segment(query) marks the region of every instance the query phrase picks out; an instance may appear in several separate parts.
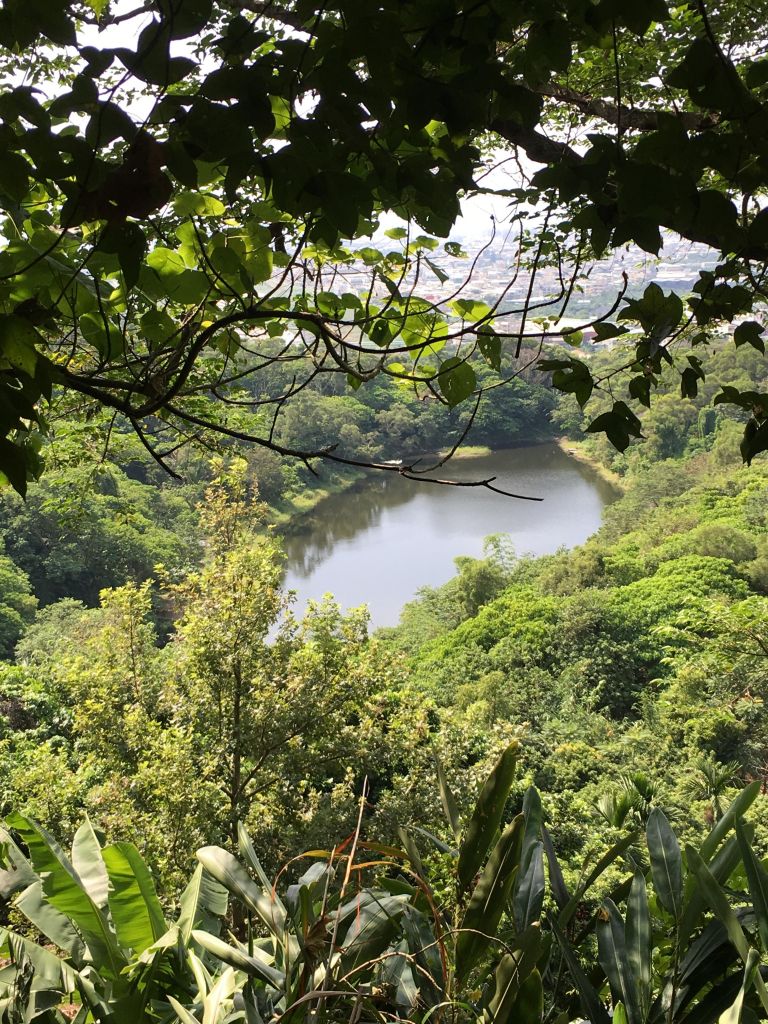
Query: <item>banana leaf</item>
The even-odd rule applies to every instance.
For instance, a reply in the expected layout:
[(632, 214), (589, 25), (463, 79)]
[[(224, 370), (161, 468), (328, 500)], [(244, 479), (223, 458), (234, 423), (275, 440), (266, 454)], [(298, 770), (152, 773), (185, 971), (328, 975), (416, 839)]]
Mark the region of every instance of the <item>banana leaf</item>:
[(102, 853), (111, 889), (109, 896), (109, 908), (120, 945), (141, 953), (164, 935), (168, 927), (156, 893), (153, 879), (143, 859), (134, 845), (125, 841), (105, 847)]
[(180, 900), (180, 912), (177, 923), (182, 940), (185, 945), (190, 941), (192, 930), (202, 929), (212, 934), (218, 934), (222, 918), (227, 914), (228, 898), (227, 890), (207, 872), (200, 863), (197, 867)]
[(203, 931), (193, 931), (192, 936), (193, 940), (201, 947), (213, 955), (223, 963), (262, 981), (276, 989), (281, 994), (285, 985), (286, 977), (284, 973), (276, 969), (259, 957), (249, 955), (231, 945), (220, 938), (209, 934)]
[(107, 916), (94, 902), (86, 891), (78, 874), (59, 846), (47, 832), (30, 819), (14, 813), (7, 820), (19, 833), (27, 846), (33, 866), (41, 878), (44, 895), (53, 907), (69, 917), (82, 936), (88, 949), (88, 958), (104, 977), (118, 983), (128, 962), (120, 949)]
[(682, 854), (678, 841), (664, 813), (658, 808), (654, 808), (649, 815), (646, 827), (646, 832), (654, 889), (662, 906), (679, 922), (682, 913), (683, 895)]
[(72, 845), (71, 858), (72, 864), (80, 879), (85, 890), (97, 906), (103, 910), (107, 907), (110, 887), (108, 875), (103, 861), (101, 845), (87, 816), (75, 834)]
[(236, 896), (251, 910), (255, 913), (266, 927), (274, 934), (281, 936), (284, 930), (286, 919), (285, 910), (273, 896), (271, 888), (267, 893), (252, 880), (245, 869), (233, 855), (219, 847), (207, 846), (197, 851), (197, 858), (206, 870), (232, 894)]
[(462, 894), (467, 891), (473, 879), (480, 869), (499, 828), (516, 769), (519, 747), (516, 740), (506, 748), (482, 788), (472, 815), (466, 827), (459, 850), (458, 873), (459, 890)]
[(44, 895), (41, 882), (37, 880), (14, 900), (14, 906), (49, 940), (70, 955), (76, 964), (83, 964), (85, 949), (82, 939), (68, 916), (56, 909)]
[(510, 894), (515, 875), (518, 869), (524, 828), (524, 818), (519, 814), (505, 830), (493, 850), (480, 876), (468, 902), (456, 941), (455, 977), (459, 985), (464, 984), (472, 968), (484, 952), (495, 935)]

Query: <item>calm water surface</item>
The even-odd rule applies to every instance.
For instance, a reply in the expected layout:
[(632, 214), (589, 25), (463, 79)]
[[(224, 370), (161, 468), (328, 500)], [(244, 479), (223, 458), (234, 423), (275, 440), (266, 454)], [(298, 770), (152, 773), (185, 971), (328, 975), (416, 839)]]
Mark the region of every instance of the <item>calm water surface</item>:
[(301, 611), (309, 599), (331, 592), (344, 608), (367, 603), (373, 626), (396, 625), (402, 605), (413, 597), (420, 586), (440, 586), (456, 573), (453, 560), (458, 555), (482, 556), (483, 539), (491, 533), (509, 533), (518, 554), (543, 554), (580, 544), (599, 527), (603, 506), (615, 496), (611, 486), (553, 444), (498, 451), (491, 455), (455, 460), (440, 472), (455, 479), (484, 479), (496, 475), (496, 485), (512, 492), (543, 497), (543, 502), (519, 501), (480, 489), (450, 488), (412, 482), (391, 474), (372, 474), (372, 479), (353, 491), (329, 497), (302, 519), (298, 529), (284, 541), (288, 559), (285, 586), (297, 592), (297, 611)]

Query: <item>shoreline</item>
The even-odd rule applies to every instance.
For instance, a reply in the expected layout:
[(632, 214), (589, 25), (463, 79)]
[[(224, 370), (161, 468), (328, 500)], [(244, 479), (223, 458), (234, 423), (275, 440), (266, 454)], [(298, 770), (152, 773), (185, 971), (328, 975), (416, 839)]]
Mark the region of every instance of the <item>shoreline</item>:
[[(494, 450), (490, 446), (484, 445), (467, 445), (459, 448), (451, 457), (450, 462), (468, 458), (482, 457), (492, 455)], [(436, 453), (437, 458), (441, 458), (447, 456), (451, 449), (445, 448)]]
[[(365, 486), (370, 478), (370, 471), (349, 467), (345, 476), (334, 476), (311, 490), (303, 492), (282, 507), (274, 507), (270, 509), (269, 525), (281, 533), (287, 534), (301, 529), (303, 520), (324, 500), (337, 494), (353, 491), (360, 486)], [(468, 445), (455, 452), (450, 462), (489, 456), (494, 453), (494, 449), (486, 445)], [(429, 453), (420, 457), (442, 458), (451, 450), (447, 448), (437, 453)]]
[(623, 494), (626, 489), (623, 479), (590, 454), (586, 449), (585, 442), (574, 440), (563, 436), (555, 439), (555, 442), (562, 451), (572, 458), (587, 466), (606, 483), (615, 489), (619, 494)]
[[(371, 475), (363, 469), (357, 470), (351, 467), (345, 476), (333, 476), (310, 490), (301, 493), (281, 507), (270, 508), (269, 525), (279, 533), (286, 535), (302, 529), (305, 519), (327, 498), (367, 485)], [(611, 486), (618, 493), (624, 493), (624, 484), (620, 477), (606, 467), (584, 450), (584, 443), (564, 437), (543, 438), (539, 437), (516, 443), (504, 445), (509, 448), (531, 447), (543, 444), (556, 444), (564, 453), (587, 466), (603, 481)], [(491, 456), (498, 450), (486, 445), (469, 445), (461, 448), (452, 456), (450, 462), (467, 460)], [(429, 453), (421, 457), (443, 458), (451, 450), (447, 448), (437, 453)]]
[(356, 470), (350, 466), (348, 476), (328, 479), (310, 490), (301, 492), (281, 507), (270, 507), (269, 525), (276, 529), (278, 533), (287, 533), (299, 527), (301, 520), (315, 509), (321, 502), (334, 495), (348, 491), (366, 480), (367, 475), (364, 470)]

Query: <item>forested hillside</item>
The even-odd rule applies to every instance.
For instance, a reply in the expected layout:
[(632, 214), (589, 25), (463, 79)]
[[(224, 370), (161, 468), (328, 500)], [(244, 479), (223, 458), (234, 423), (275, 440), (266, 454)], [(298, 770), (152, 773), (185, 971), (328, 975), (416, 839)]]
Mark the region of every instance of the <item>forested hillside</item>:
[[(0, 0), (0, 1024), (757, 1024), (768, 1019), (768, 378), (765, 356), (768, 244), (768, 8), (764, 0), (391, 0)], [(474, 446), (500, 461), (516, 445), (542, 480), (541, 442), (583, 482), (600, 476), (614, 491), (599, 529), (581, 545), (537, 557), (514, 545), (526, 531), (492, 533), (480, 558), (454, 547), (455, 575), (442, 586), (422, 586), (391, 628), (371, 630), (367, 607), (341, 608), (332, 593), (302, 609), (285, 584), (289, 537), (321, 502), (347, 526), (369, 477), (461, 496), (471, 517), (473, 495), (543, 508), (494, 469), (466, 479), (451, 461)], [(421, 557), (394, 539), (375, 573), (348, 559), (370, 593)], [(424, 516), (431, 534), (470, 541), (435, 503)], [(563, 519), (579, 517), (563, 491)]]
[[(370, 826), (389, 841), (411, 820), (439, 829), (431, 759), (439, 750), (459, 794), (468, 794), (502, 743), (515, 735), (524, 736), (521, 783), (536, 782), (567, 862), (575, 870), (606, 828), (619, 828), (656, 805), (677, 809), (691, 833), (701, 828), (728, 791), (765, 773), (765, 645), (768, 640), (767, 476), (759, 463), (747, 471), (732, 464), (740, 426), (711, 407), (706, 390), (686, 407), (663, 395), (641, 415), (646, 438), (622, 455), (592, 439), (587, 450), (619, 477), (624, 494), (607, 508), (603, 529), (582, 547), (542, 558), (518, 557), (505, 537), (490, 538), (487, 559), (457, 558), (458, 576), (406, 606), (399, 626), (367, 638), (365, 610), (343, 614), (331, 598), (297, 622), (281, 589), (281, 553), (260, 488), (261, 459), (187, 460), (188, 484), (158, 479), (158, 469), (129, 444), (124, 464), (66, 465), (32, 488), (25, 503), (6, 492), (2, 515), (9, 586), (2, 606), (7, 663), (3, 671), (2, 798), (6, 809), (25, 809), (64, 836), (86, 811), (99, 826), (138, 843), (173, 894), (195, 845), (235, 838), (237, 821), (244, 821), (273, 866), (309, 846), (326, 845), (352, 826), (363, 778), (368, 778)], [(763, 368), (756, 352), (720, 347), (708, 368), (714, 382), (756, 387)], [(528, 394), (530, 426), (578, 430), (566, 401), (532, 381)], [(430, 446), (433, 421), (378, 387), (343, 400), (361, 422), (376, 405), (389, 415), (408, 410)], [(362, 444), (386, 444), (390, 433), (379, 418)], [(308, 410), (337, 400), (314, 391), (303, 400)], [(518, 419), (507, 434), (479, 434), (483, 440), (516, 437)]]
[[(237, 852), (245, 827), (269, 877), (302, 851), (328, 849), (356, 829), (392, 849), (420, 847), (431, 883), (451, 906), (450, 830), (443, 815), (448, 788), (457, 813), (467, 814), (479, 786), (504, 748), (520, 741), (516, 779), (510, 778), (505, 821), (530, 808), (534, 786), (565, 888), (578, 891), (593, 866), (599, 877), (579, 902), (580, 922), (596, 911), (604, 894), (623, 884), (627, 841), (664, 815), (682, 841), (698, 845), (742, 787), (765, 778), (768, 623), (768, 472), (760, 462), (745, 470), (732, 461), (742, 426), (712, 407), (705, 391), (683, 409), (662, 394), (651, 411), (639, 409), (646, 439), (621, 454), (581, 434), (569, 404), (532, 382), (530, 422), (574, 433), (568, 443), (615, 474), (623, 493), (607, 508), (602, 530), (582, 547), (540, 558), (518, 557), (505, 536), (490, 538), (485, 559), (457, 558), (457, 577), (404, 607), (400, 626), (369, 636), (365, 609), (343, 613), (330, 597), (297, 621), (281, 588), (282, 558), (270, 507), (259, 499), (260, 460), (183, 456), (188, 483), (166, 480), (126, 436), (124, 463), (92, 464), (68, 453), (72, 435), (62, 425), (60, 465), (22, 501), (6, 492), (3, 505), (5, 662), (0, 670), (0, 802), (17, 837), (32, 842), (21, 812), (69, 844), (84, 816), (114, 843), (133, 843), (146, 860), (165, 913), (170, 912), (193, 871), (195, 849), (216, 845)], [(756, 352), (719, 348), (710, 370), (721, 382), (757, 386), (763, 369)], [(768, 810), (760, 797), (748, 813), (757, 854), (768, 849)], [(377, 405), (395, 411), (404, 403), (376, 390)], [(315, 392), (307, 407), (334, 400)], [(366, 443), (385, 443), (382, 426)], [(438, 757), (443, 795), (434, 774)]]

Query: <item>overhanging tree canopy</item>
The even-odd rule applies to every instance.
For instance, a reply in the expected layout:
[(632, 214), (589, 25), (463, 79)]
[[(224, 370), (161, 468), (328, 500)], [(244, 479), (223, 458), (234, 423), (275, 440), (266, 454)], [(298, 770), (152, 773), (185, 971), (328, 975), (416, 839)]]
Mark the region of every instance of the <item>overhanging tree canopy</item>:
[[(342, 373), (355, 388), (377, 374), (390, 374), (451, 405), (481, 397), (471, 359), (477, 354), (502, 375), (502, 354), (543, 340), (531, 301), (536, 274), (547, 262), (561, 268), (561, 292), (545, 309), (554, 320), (562, 317), (588, 260), (630, 241), (655, 254), (666, 230), (714, 249), (718, 268), (701, 273), (688, 304), (652, 285), (639, 300), (617, 298), (595, 322), (599, 338), (621, 337), (629, 320), (641, 325), (627, 349), (628, 394), (646, 405), (665, 362), (680, 372), (682, 396), (694, 395), (703, 370), (688, 346), (706, 343), (713, 324), (740, 318), (734, 341), (763, 349), (761, 317), (746, 319), (765, 297), (768, 211), (762, 207), (768, 175), (768, 60), (764, 59), (767, 5), (693, 2), (671, 8), (662, 0), (491, 0), (487, 2), (335, 0), (319, 4), (296, 0), (148, 0), (134, 9), (130, 2), (5, 0), (0, 12), (3, 250), (0, 256), (0, 469), (19, 492), (39, 469), (40, 436), (51, 395), (68, 396), (78, 410), (106, 407), (127, 421), (160, 460), (176, 445), (209, 429), (303, 458), (337, 458), (333, 451), (289, 451), (274, 442), (274, 423), (285, 403), (319, 373)], [(459, 286), (444, 302), (423, 298), (424, 275), (444, 275), (429, 255), (460, 214), (460, 198), (483, 188), (488, 156), (503, 148), (522, 159), (520, 187), (504, 191), (519, 229), (519, 268), (531, 276), (527, 303), (485, 305)], [(751, 412), (742, 450), (746, 460), (768, 447), (768, 396), (726, 389), (721, 397)], [(614, 382), (595, 380), (587, 364), (570, 356), (542, 364), (581, 404)], [(641, 432), (638, 418), (621, 397), (591, 423), (621, 448)], [(259, 372), (276, 359), (295, 367), (292, 386), (272, 395), (259, 386)], [(368, 241), (384, 210), (407, 222), (384, 252)], [(493, 328), (502, 313), (514, 318), (514, 331)]]

